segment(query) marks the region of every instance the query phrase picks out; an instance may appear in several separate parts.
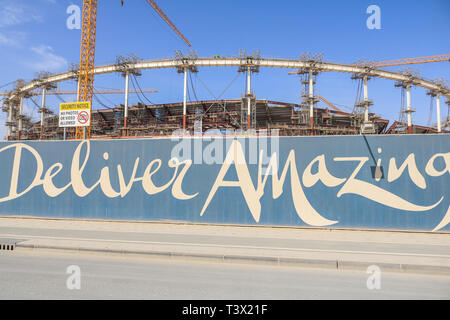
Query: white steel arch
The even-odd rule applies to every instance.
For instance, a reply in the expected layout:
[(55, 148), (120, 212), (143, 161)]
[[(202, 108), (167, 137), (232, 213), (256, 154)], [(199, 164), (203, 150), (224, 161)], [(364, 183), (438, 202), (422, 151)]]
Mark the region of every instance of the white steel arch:
[[(410, 82), (411, 78), (407, 75), (389, 71), (358, 66), (354, 66), (323, 62), (314, 62), (313, 68), (322, 72), (337, 72), (353, 74), (366, 74), (371, 77), (383, 78), (394, 81), (403, 82)], [(75, 72), (67, 72), (50, 76), (44, 79), (31, 81), (14, 92), (7, 100), (12, 100), (23, 93), (46, 85), (76, 78)], [(310, 68), (311, 64), (307, 61), (283, 59), (262, 59), (253, 59), (249, 66), (255, 66), (271, 68), (286, 68), (291, 69), (306, 68)], [(188, 59), (189, 67), (239, 67), (244, 65), (242, 59), (238, 58), (198, 58), (196, 59)], [(186, 60), (169, 59), (165, 60), (153, 60), (140, 62), (130, 65), (130, 69), (144, 70), (149, 69), (180, 68), (185, 67)], [(450, 90), (444, 88), (431, 81), (426, 80), (419, 78), (414, 78), (414, 85), (443, 95), (450, 100)], [(94, 69), (94, 74), (103, 74), (120, 72), (118, 65), (114, 65), (99, 66)]]

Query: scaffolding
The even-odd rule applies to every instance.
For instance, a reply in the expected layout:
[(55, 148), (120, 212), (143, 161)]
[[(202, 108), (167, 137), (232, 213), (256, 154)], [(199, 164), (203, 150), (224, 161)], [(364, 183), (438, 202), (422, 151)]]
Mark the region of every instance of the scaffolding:
[[(114, 65), (98, 69), (103, 73), (117, 73), (125, 78), (125, 99), (123, 104), (104, 104), (98, 98), (99, 91), (94, 90), (93, 96), (105, 109), (93, 110), (91, 116), (91, 138), (149, 137), (156, 136), (167, 136), (180, 132), (184, 135), (196, 135), (214, 132), (213, 134), (224, 134), (230, 131), (238, 131), (246, 135), (261, 134), (268, 134), (274, 130), (277, 135), (288, 136), (319, 135), (337, 135), (448, 132), (448, 119), (441, 121), (439, 96), (448, 97), (448, 88), (440, 83), (432, 83), (419, 78), (412, 72), (382, 74), (371, 66), (362, 62), (352, 66), (324, 63), (322, 55), (303, 54), (298, 60), (261, 59), (259, 51), (255, 51), (250, 55), (244, 50), (240, 50), (238, 58), (223, 58), (216, 56), (212, 59), (199, 58), (193, 50), (186, 56), (180, 51), (176, 51), (174, 59), (143, 63), (140, 59), (133, 55), (118, 58)], [(53, 114), (51, 110), (57, 110), (56, 105), (49, 104), (46, 100), (46, 95), (57, 94), (61, 101), (59, 89), (55, 91), (55, 83), (71, 79), (77, 80), (78, 67), (73, 65), (68, 73), (61, 75), (39, 74), (31, 83), (24, 85), (22, 81), (18, 81), (15, 89), (7, 93), (2, 106), (2, 111), (7, 113), (7, 135), (9, 140), (25, 140), (76, 139), (75, 128), (58, 128), (58, 115)], [(252, 75), (259, 72), (260, 67), (296, 67), (300, 78), (301, 89), (300, 102), (294, 103), (257, 99), (251, 85)], [(169, 67), (184, 75), (184, 96), (182, 102), (155, 104), (146, 97), (136, 78), (141, 75), (141, 70), (149, 68), (151, 63), (155, 65), (151, 68)], [(319, 99), (317, 84), (319, 74), (330, 70), (352, 74), (353, 79), (358, 81), (358, 88), (353, 111), (348, 113), (336, 108), (327, 100)], [(245, 93), (237, 100), (221, 100), (222, 92), (217, 98), (197, 76), (198, 66), (217, 66), (233, 66), (238, 68), (236, 76), (224, 91), (242, 74), (246, 74), (246, 82)], [(398, 120), (388, 127), (389, 121), (382, 119), (369, 110), (374, 105), (368, 94), (368, 81), (377, 77), (395, 79), (397, 87), (401, 88), (401, 111)], [(414, 111), (410, 103), (410, 90), (412, 86), (425, 87), (436, 101), (437, 119), (436, 128), (430, 126), (424, 127), (413, 125), (411, 115)], [(192, 73), (196, 76), (213, 96), (214, 100), (199, 100), (196, 95), (192, 80)], [(30, 99), (37, 107), (41, 115), (40, 120), (34, 122), (23, 113), (23, 104), (25, 99)], [(128, 95), (133, 92), (140, 93), (143, 99), (138, 96), (139, 102), (129, 107)], [(191, 101), (189, 94), (188, 79), (190, 79), (195, 101)], [(317, 107), (321, 100), (334, 110)], [(43, 95), (40, 105), (32, 97), (38, 94)], [(134, 91), (129, 89), (129, 82), (134, 86)]]
[[(121, 105), (109, 109), (93, 110), (91, 117), (92, 124), (92, 138), (148, 137), (155, 136), (169, 136), (182, 130), (183, 102), (166, 104), (156, 104), (150, 105), (139, 103), (129, 107), (128, 135), (124, 135), (123, 126), (123, 106)], [(188, 112), (186, 130), (193, 134), (224, 134), (228, 132), (235, 132), (248, 133), (235, 119), (241, 117), (243, 106), (248, 101), (244, 98), (235, 100), (213, 100), (188, 102), (186, 106)], [(309, 114), (304, 113), (301, 105), (275, 101), (254, 99), (252, 111), (253, 117), (251, 134), (269, 134), (274, 130), (281, 136), (310, 135)], [(358, 134), (359, 129), (353, 125), (353, 117), (352, 113), (339, 112), (334, 110), (315, 108), (315, 135), (351, 135)], [(54, 115), (46, 118), (45, 131), (41, 137), (40, 132), (40, 121), (24, 126), (23, 138), (29, 140), (46, 139), (50, 140), (63, 138), (64, 134), (63, 128), (58, 128), (58, 116)], [(385, 132), (389, 121), (378, 118), (375, 122), (376, 133), (381, 134)], [(75, 134), (73, 130), (66, 133), (68, 139), (75, 139)], [(16, 139), (16, 131), (11, 138)]]

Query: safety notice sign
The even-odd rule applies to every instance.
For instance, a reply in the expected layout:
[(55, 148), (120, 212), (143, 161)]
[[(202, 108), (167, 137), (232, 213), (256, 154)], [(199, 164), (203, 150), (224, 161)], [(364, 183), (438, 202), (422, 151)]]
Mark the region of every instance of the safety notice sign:
[(75, 103), (64, 103), (60, 104), (59, 123), (59, 127), (72, 127), (89, 126), (90, 124), (91, 113), (90, 110), (90, 102), (77, 102)]

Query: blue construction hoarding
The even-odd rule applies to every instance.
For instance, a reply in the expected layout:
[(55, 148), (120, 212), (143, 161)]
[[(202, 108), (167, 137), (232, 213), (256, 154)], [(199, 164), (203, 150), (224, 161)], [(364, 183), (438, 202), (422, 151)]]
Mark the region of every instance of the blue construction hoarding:
[(133, 139), (76, 141), (21, 141), (0, 143), (0, 216), (21, 216), (160, 221), (256, 225), (275, 225), (304, 227), (450, 231), (450, 137), (446, 135), (409, 135), (302, 137), (208, 137)]

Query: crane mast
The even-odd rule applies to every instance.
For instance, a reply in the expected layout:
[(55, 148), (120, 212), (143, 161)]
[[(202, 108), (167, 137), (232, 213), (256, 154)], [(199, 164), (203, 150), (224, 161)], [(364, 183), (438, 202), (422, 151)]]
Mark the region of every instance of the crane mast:
[[(96, 29), (97, 9), (97, 0), (84, 0), (83, 3), (82, 26), (80, 54), (80, 61), (78, 73), (78, 102), (90, 102), (91, 108), (92, 107), (94, 72), (95, 52)], [(86, 139), (90, 138), (91, 128), (90, 126), (86, 127), (76, 127), (76, 139)]]
[[(81, 38), (80, 63), (78, 73), (78, 102), (89, 102), (92, 110), (92, 102), (94, 91), (93, 87), (94, 75), (95, 49), (97, 13), (97, 4), (98, 0), (83, 0), (82, 29)], [(190, 48), (191, 44), (175, 26), (153, 0), (146, 0), (159, 15)], [(91, 128), (90, 125), (86, 127), (76, 127), (76, 139), (89, 139), (91, 135)], [(125, 1), (121, 0), (122, 6)]]

